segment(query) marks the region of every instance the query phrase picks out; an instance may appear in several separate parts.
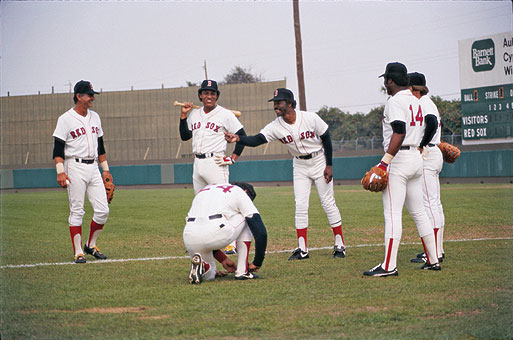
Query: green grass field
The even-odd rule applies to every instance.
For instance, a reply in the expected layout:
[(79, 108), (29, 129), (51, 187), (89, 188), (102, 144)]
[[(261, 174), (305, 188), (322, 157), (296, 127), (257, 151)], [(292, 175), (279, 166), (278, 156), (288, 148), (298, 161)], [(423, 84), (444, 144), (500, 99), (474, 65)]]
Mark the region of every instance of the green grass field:
[[(383, 223), (381, 195), (366, 192), (358, 186), (336, 186), (336, 199), (343, 218), (344, 239), (348, 246), (346, 259), (331, 258), (333, 237), (314, 187), (311, 195), (309, 236), (310, 260), (287, 262), (290, 252), (297, 244), (293, 225), (294, 201), (291, 186), (257, 187), (256, 205), (268, 230), (268, 252), (258, 280), (234, 281), (233, 275), (198, 285), (189, 285), (187, 279), (190, 262), (184, 251), (182, 232), (185, 217), (193, 197), (192, 189), (168, 189), (140, 190), (118, 187), (111, 208), (111, 214), (97, 244), (110, 259), (127, 261), (107, 262), (95, 261), (89, 255), (87, 265), (72, 264), (72, 249), (67, 223), (68, 205), (65, 191), (2, 193), (0, 241), (1, 339), (204, 339), (209, 338), (240, 339), (513, 339), (513, 184), (442, 184), (442, 197), (446, 218), (445, 247), (446, 257), (440, 272), (422, 271), (419, 265), (408, 261), (422, 249), (416, 228), (405, 212), (403, 237), (398, 260), (399, 277), (379, 278), (362, 277), (362, 273), (383, 260)], [(83, 228), (87, 236), (92, 212), (88, 205)], [(40, 263), (45, 265), (25, 267), (20, 265)], [(144, 261), (135, 259), (156, 258)]]

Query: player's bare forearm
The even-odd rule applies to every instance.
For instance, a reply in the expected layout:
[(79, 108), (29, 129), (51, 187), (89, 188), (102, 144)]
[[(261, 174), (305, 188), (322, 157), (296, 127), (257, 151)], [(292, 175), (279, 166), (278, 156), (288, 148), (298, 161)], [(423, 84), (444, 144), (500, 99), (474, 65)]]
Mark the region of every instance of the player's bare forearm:
[[(64, 188), (66, 188), (68, 183), (70, 183), (71, 182), (69, 178), (65, 172), (58, 172), (57, 175), (57, 181), (60, 186)], [(57, 167), (63, 169), (64, 169), (64, 159), (61, 157), (55, 157), (54, 159), (56, 166)], [(59, 163), (59, 167), (58, 165)]]
[(390, 142), (389, 146), (386, 152), (393, 156), (395, 156), (399, 150), (404, 140), (405, 136), (405, 134), (393, 133)]
[(332, 167), (331, 165), (327, 165), (325, 169), (323, 174), (326, 181), (326, 183), (332, 182), (331, 181), (333, 177), (333, 172)]
[(231, 157), (234, 161), (238, 161), (237, 160), (239, 157), (240, 156), (234, 153), (232, 153)]

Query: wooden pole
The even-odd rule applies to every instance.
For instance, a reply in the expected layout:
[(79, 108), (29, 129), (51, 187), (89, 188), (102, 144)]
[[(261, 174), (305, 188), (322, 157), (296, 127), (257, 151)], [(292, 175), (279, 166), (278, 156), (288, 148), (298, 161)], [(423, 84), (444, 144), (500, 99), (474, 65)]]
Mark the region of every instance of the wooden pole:
[(301, 111), (306, 111), (306, 101), (305, 90), (304, 77), (303, 66), (302, 47), (301, 32), (300, 28), (299, 5), (298, 0), (293, 0), (294, 29), (295, 33), (296, 53), (297, 79), (298, 78), (299, 103), (299, 107)]

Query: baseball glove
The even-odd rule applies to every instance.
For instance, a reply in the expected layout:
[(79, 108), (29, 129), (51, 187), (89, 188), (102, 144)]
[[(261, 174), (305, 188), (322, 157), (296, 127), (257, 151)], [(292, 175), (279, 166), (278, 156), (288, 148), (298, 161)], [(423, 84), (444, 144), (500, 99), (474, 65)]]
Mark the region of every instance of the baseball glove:
[(461, 152), (460, 151), (457, 147), (446, 142), (442, 141), (438, 146), (441, 151), (443, 156), (443, 160), (448, 163), (454, 163), (458, 157), (459, 157)]
[(112, 175), (108, 174), (103, 180), (107, 196), (107, 200), (109, 204), (110, 204), (113, 198), (115, 189), (115, 184), (114, 186)]
[(365, 175), (361, 181), (363, 188), (372, 192), (376, 192), (383, 191), (387, 187), (388, 181), (388, 172), (382, 169), (377, 166), (373, 166)]

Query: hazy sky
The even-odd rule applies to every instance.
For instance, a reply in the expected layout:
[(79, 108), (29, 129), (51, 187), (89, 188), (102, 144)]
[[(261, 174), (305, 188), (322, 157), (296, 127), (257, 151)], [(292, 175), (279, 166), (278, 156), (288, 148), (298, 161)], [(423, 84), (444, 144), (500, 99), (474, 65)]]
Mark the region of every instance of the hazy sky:
[[(56, 92), (68, 92), (71, 85), (82, 79), (91, 80), (97, 90), (109, 91), (160, 88), (163, 83), (166, 88), (186, 86), (187, 81), (198, 83), (204, 79), (203, 63), (206, 59), (208, 77), (220, 81), (237, 64), (268, 81), (287, 78), (287, 86), (297, 94), (292, 1), (58, 1), (0, 1), (1, 29), (1, 72), (0, 95), (16, 95), (50, 93), (53, 85)], [(324, 105), (338, 107), (347, 112), (364, 112), (383, 103), (387, 99), (380, 91), (383, 78), (376, 78), (384, 71), (387, 61), (402, 61), (410, 70), (425, 73), (432, 94), (448, 99), (459, 98), (458, 41), (513, 30), (512, 1), (300, 1), (300, 9), (307, 108), (315, 112)]]

